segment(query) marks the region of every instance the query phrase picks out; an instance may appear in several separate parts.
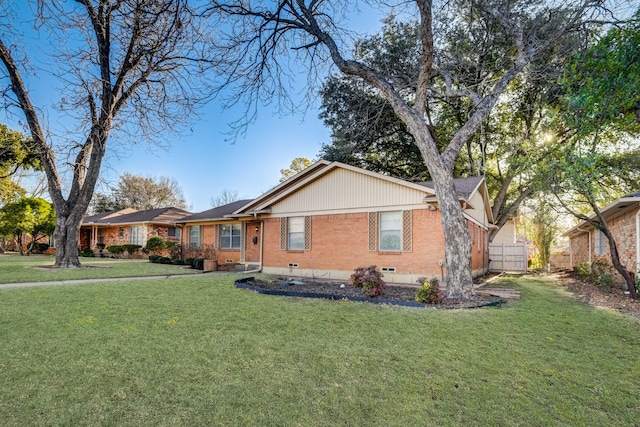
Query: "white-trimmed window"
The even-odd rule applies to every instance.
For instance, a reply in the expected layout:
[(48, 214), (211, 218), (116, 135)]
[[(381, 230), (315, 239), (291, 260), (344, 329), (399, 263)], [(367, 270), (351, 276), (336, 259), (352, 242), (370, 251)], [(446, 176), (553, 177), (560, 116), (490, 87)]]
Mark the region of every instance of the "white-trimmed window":
[(171, 238), (180, 239), (181, 237), (181, 228), (177, 227), (168, 227), (167, 233), (167, 237)]
[(199, 226), (189, 226), (189, 246), (193, 248), (199, 248), (201, 245), (201, 227)]
[(595, 241), (594, 254), (597, 255), (605, 255), (606, 251), (607, 239), (604, 233), (600, 230), (596, 229), (595, 234)]
[(287, 243), (288, 241), (288, 250), (305, 250), (305, 217), (290, 217), (287, 222), (288, 228)]
[(402, 211), (393, 211), (389, 212), (380, 212), (380, 219), (379, 250), (382, 251), (398, 252), (402, 251)]
[(241, 224), (237, 223), (235, 224), (224, 224), (220, 226), (220, 249), (241, 249)]
[(138, 245), (143, 246), (143, 227), (141, 226), (131, 226), (130, 229), (129, 243), (134, 245)]

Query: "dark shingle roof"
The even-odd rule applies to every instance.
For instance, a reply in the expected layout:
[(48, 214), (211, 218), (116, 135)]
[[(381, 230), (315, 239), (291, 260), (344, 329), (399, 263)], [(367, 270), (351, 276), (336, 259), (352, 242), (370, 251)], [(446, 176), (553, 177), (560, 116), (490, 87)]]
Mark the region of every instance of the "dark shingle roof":
[[(454, 179), (454, 183), (458, 196), (466, 199), (470, 198), (473, 192), (484, 178), (480, 176), (473, 176), (475, 177), (459, 178)], [(432, 189), (434, 188), (433, 181), (426, 181), (417, 183), (418, 184)]]
[[(170, 207), (140, 211), (132, 210), (114, 211), (109, 213), (96, 215), (87, 217), (83, 220), (83, 224), (93, 223), (98, 224), (123, 224), (147, 222), (168, 223), (173, 223), (192, 213), (182, 209)], [(124, 211), (128, 211), (125, 213), (119, 213)]]
[(254, 199), (243, 199), (221, 206), (217, 207), (198, 213), (182, 218), (180, 222), (188, 222), (206, 220), (211, 220), (224, 219), (225, 215), (231, 214), (243, 206), (247, 204)]

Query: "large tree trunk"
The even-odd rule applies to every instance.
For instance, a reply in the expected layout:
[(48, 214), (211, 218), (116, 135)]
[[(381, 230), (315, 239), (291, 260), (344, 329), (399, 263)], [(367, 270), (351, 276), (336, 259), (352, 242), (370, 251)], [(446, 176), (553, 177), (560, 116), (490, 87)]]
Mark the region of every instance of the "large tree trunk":
[[(631, 276), (626, 268), (620, 261), (619, 254), (617, 249), (617, 245), (606, 223), (601, 223), (604, 225), (601, 230), (608, 240), (609, 244), (610, 252), (612, 263), (614, 267), (624, 279), (628, 289), (631, 299), (638, 299), (638, 295), (636, 291), (634, 279)], [(604, 219), (599, 211), (598, 215), (603, 221)]]
[(463, 215), (455, 188), (453, 178), (447, 170), (438, 171), (438, 179), (431, 172), (441, 215), (441, 221), (445, 240), (446, 280), (446, 292), (447, 298), (456, 299), (467, 299), (474, 295), (472, 274), (471, 255), (472, 246), (466, 220)]
[(54, 267), (61, 268), (76, 268), (81, 266), (78, 255), (78, 238), (82, 217), (78, 217), (72, 214), (68, 216), (61, 214), (56, 214), (56, 225), (54, 233), (54, 239), (56, 250)]

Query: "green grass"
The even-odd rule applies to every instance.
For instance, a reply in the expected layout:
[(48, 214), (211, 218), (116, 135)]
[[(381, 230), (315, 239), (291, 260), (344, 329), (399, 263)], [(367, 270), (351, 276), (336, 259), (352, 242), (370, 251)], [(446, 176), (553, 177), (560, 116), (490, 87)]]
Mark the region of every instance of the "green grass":
[(610, 426), (637, 425), (640, 418), (640, 339), (637, 321), (616, 313), (583, 306), (543, 279), (511, 278), (496, 284), (521, 289), (522, 299), (499, 308), (468, 310), (413, 309), (360, 303), (267, 296), (233, 288), (233, 276), (221, 274), (158, 280), (0, 290), (0, 419), (5, 426), (46, 425), (85, 425), (358, 426), (561, 425)]
[(40, 268), (54, 265), (54, 257), (39, 255), (22, 256), (10, 254), (12, 255), (0, 255), (0, 283), (16, 283), (84, 279), (96, 279), (130, 277), (159, 276), (165, 276), (169, 275), (199, 273), (199, 271), (180, 266), (159, 264), (153, 264), (146, 260), (133, 260), (101, 258), (79, 258), (84, 267), (100, 267), (98, 268), (60, 269)]

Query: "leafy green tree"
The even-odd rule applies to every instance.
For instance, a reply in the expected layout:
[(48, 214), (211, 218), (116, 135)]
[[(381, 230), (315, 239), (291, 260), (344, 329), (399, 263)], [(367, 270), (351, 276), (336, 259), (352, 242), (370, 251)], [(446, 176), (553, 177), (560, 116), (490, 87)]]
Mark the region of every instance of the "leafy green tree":
[(575, 57), (568, 68), (563, 80), (566, 93), (566, 118), (570, 126), (574, 127), (583, 135), (588, 134), (595, 138), (599, 138), (600, 132), (615, 129), (632, 133), (640, 133), (640, 8), (634, 16), (622, 25), (615, 27), (582, 54)]
[(31, 141), (18, 132), (10, 129), (5, 124), (0, 124), (0, 205), (16, 200), (20, 197), (24, 196), (26, 192), (23, 188), (12, 180), (12, 176), (17, 173), (20, 169), (29, 169), (42, 170), (35, 148)]
[[(258, 101), (280, 95), (286, 99), (289, 65), (306, 65), (310, 71), (309, 81), (315, 81), (317, 72), (329, 62), (342, 74), (355, 77), (388, 101), (394, 112), (408, 128), (433, 181), (444, 231), (447, 297), (467, 299), (473, 295), (470, 236), (458, 199), (453, 180), (454, 165), (461, 151), (477, 133), (508, 86), (533, 60), (579, 26), (588, 14), (600, 6), (600, 1), (590, 0), (561, 4), (556, 2), (515, 0), (511, 2), (457, 1), (434, 5), (431, 0), (416, 0), (405, 4), (408, 13), (418, 17), (420, 38), (417, 61), (397, 55), (396, 60), (371, 61), (374, 67), (352, 52), (346, 41), (353, 38), (341, 31), (340, 18), (345, 8), (329, 1), (303, 1), (283, 0), (272, 4), (250, 0), (241, 2), (214, 1), (209, 11), (217, 19), (213, 26), (226, 29), (220, 32), (217, 46), (225, 60), (219, 67), (227, 76), (228, 85), (235, 85), (233, 101), (244, 101), (251, 109)], [(470, 113), (463, 118), (463, 124), (453, 130), (451, 138), (442, 147), (437, 132), (432, 132), (434, 121), (442, 112), (431, 103), (438, 96), (468, 105)], [(472, 57), (467, 47), (460, 56), (456, 49), (465, 44), (478, 46)], [(406, 97), (406, 89), (413, 90), (414, 96)], [(442, 36), (455, 33), (446, 42)]]
[(289, 168), (280, 170), (281, 175), (280, 182), (284, 182), (285, 181), (292, 176), (310, 166), (312, 162), (308, 159), (303, 157), (293, 158)]
[(556, 198), (565, 211), (581, 221), (585, 221), (604, 234), (608, 241), (612, 264), (625, 281), (632, 297), (636, 300), (635, 284), (626, 267), (621, 264), (616, 242), (601, 211), (602, 207), (622, 196), (636, 191), (640, 186), (640, 121), (638, 117), (640, 106), (640, 10), (627, 23), (612, 29), (583, 53), (574, 58), (561, 81), (563, 86), (563, 102), (557, 112), (557, 122), (574, 132), (567, 143), (552, 156), (545, 158), (544, 168), (549, 190)]
[[(532, 196), (541, 186), (537, 167), (550, 149), (565, 140), (557, 137), (550, 141), (548, 137), (552, 124), (550, 114), (558, 103), (559, 91), (557, 80), (566, 64), (590, 32), (586, 31), (565, 38), (553, 49), (541, 53), (508, 86), (478, 133), (471, 137), (454, 163), (453, 176), (486, 175), (490, 195), (493, 199), (492, 211), (497, 228), (491, 230), (489, 236), (491, 241), (508, 219), (515, 215), (522, 202)], [(332, 142), (323, 146), (320, 155), (323, 159), (336, 160), (366, 169), (411, 181), (423, 181), (429, 179), (429, 173), (412, 136), (407, 127), (394, 112), (390, 103), (375, 89), (350, 76), (330, 76), (321, 89), (322, 103), (320, 116), (332, 131)], [(392, 15), (385, 19), (381, 34), (359, 40), (353, 53), (369, 66), (379, 68), (383, 62), (400, 63), (409, 81), (417, 79), (420, 37), (419, 26), (416, 22), (400, 22)], [(470, 87), (482, 83), (482, 75), (496, 73), (495, 64), (490, 58), (496, 58), (499, 41), (486, 38), (487, 28), (477, 28), (471, 31), (465, 28), (453, 28), (442, 41), (453, 48), (456, 55), (477, 58), (475, 62), (467, 64), (464, 79)], [(433, 133), (440, 152), (444, 150), (458, 128), (462, 127), (475, 108), (471, 103), (435, 95), (430, 102), (434, 113), (429, 131)], [(415, 89), (408, 84), (404, 91), (406, 99), (410, 101), (415, 95)], [(434, 92), (443, 88), (436, 85)]]
[(22, 198), (15, 202), (9, 203), (0, 209), (0, 234), (11, 235), (15, 235), (21, 254), (24, 254), (23, 247), (26, 238), (30, 238), (27, 247), (27, 255), (32, 251), (34, 246), (40, 239), (45, 238), (51, 235), (55, 227), (55, 213), (52, 204), (41, 198)]

